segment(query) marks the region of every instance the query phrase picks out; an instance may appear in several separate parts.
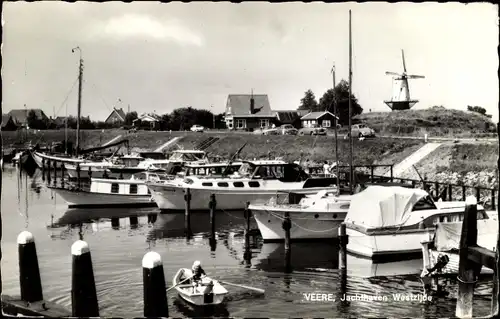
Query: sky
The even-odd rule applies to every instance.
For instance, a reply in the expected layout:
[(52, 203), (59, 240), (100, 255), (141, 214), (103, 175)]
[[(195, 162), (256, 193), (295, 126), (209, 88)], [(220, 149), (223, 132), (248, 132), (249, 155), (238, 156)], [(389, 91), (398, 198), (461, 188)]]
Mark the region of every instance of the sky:
[(336, 66), (336, 82), (348, 78), (349, 62), (349, 10), (352, 10), (352, 91), (365, 111), (391, 111), (382, 101), (392, 98), (392, 79), (385, 71), (402, 72), (401, 49), (404, 49), (407, 72), (426, 77), (410, 81), (410, 96), (421, 101), (413, 108), (422, 109), (437, 105), (452, 109), (466, 110), (468, 104), (482, 106), (498, 121), (499, 86), (498, 73), (498, 6), (486, 3), (463, 4), (457, 3), (293, 3), (214, 3), (210, 2), (176, 3), (142, 2), (74, 3), (52, 2), (4, 2), (2, 17), (3, 32), (2, 59), (3, 112), (21, 108), (41, 108), (49, 116), (75, 115), (77, 110), (79, 52), (72, 53), (72, 48), (80, 46), (84, 63), (82, 102), (82, 115), (95, 120), (105, 120), (114, 106), (127, 111), (169, 113), (177, 108), (190, 106), (218, 113), (224, 112), (228, 94), (268, 94), (272, 110), (291, 110), (297, 108), (306, 90), (311, 89), (318, 99), (332, 86), (332, 65)]

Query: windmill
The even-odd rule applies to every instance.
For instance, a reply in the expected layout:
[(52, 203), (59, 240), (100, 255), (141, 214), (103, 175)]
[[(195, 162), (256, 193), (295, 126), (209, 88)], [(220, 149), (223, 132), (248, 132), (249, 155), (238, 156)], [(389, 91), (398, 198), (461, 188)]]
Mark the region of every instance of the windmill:
[(402, 50), (402, 56), (403, 68), (404, 72), (401, 74), (393, 72), (386, 72), (386, 75), (393, 75), (393, 94), (391, 101), (383, 101), (393, 110), (405, 110), (409, 109), (415, 105), (419, 100), (411, 100), (409, 90), (408, 79), (421, 79), (426, 77), (420, 75), (408, 75), (407, 73), (404, 55), (404, 51)]

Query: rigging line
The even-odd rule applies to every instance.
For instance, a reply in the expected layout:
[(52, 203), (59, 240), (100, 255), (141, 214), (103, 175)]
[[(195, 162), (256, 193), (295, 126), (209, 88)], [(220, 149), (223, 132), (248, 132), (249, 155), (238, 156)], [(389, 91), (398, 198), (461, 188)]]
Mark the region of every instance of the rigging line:
[[(108, 111), (112, 111), (111, 109), (104, 99), (102, 92), (97, 88), (95, 84), (91, 83), (90, 84), (95, 90), (96, 90), (100, 97), (103, 102), (108, 109)], [(89, 84), (84, 78), (83, 81), (83, 82), (87, 84)]]
[(28, 176), (26, 172), (25, 177), (25, 217), (26, 219), (25, 228), (28, 228), (29, 224), (28, 206)]

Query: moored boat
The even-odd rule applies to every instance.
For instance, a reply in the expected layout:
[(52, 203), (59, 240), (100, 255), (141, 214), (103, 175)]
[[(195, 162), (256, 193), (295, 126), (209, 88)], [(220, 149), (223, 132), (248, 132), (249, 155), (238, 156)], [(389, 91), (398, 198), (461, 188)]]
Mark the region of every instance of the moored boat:
[[(349, 241), (347, 247), (347, 251), (353, 254), (372, 259), (389, 261), (414, 257), (422, 258), (421, 242), (433, 236), (435, 231), (435, 225), (440, 222), (459, 221), (463, 219), (465, 208), (465, 202), (435, 202), (427, 192), (421, 189), (398, 187), (370, 186), (361, 192), (352, 196), (351, 203), (345, 222)], [(488, 219), (483, 207), (478, 204), (478, 219)]]
[[(188, 279), (194, 275), (191, 270), (186, 268), (180, 268), (174, 277), (172, 282), (178, 294), (182, 299), (191, 304), (197, 306), (208, 306), (221, 304), (224, 300), (228, 292), (217, 280), (214, 280), (207, 276), (201, 278), (200, 282), (196, 285), (190, 284)], [(188, 282), (187, 284), (182, 284), (182, 282)]]
[(275, 160), (266, 160), (262, 161), (243, 161), (238, 171), (230, 175), (201, 177), (202, 176), (188, 176), (182, 180), (178, 180), (165, 184), (149, 182), (147, 184), (159, 208), (163, 210), (182, 210), (185, 206), (184, 191), (189, 188), (191, 195), (191, 210), (208, 210), (208, 204), (210, 200), (211, 194), (216, 194), (217, 209), (224, 210), (237, 210), (244, 209), (247, 202), (256, 202), (269, 200), (279, 192), (291, 192), (299, 194), (314, 194), (323, 189), (328, 190), (337, 189), (335, 185), (336, 179), (330, 178), (310, 178), (301, 167), (296, 164)]
[(342, 195), (336, 196), (336, 190), (322, 190), (315, 194), (307, 196), (301, 199), (298, 204), (288, 203), (281, 204), (276, 202), (280, 198), (273, 197), (268, 203), (260, 204), (250, 204), (249, 208), (257, 223), (264, 242), (283, 241), (285, 237), (285, 232), (282, 225), (287, 213), (291, 221), (290, 236), (290, 240), (311, 240), (336, 238), (338, 235), (338, 227), (344, 220), (347, 214), (350, 203), (350, 195)]

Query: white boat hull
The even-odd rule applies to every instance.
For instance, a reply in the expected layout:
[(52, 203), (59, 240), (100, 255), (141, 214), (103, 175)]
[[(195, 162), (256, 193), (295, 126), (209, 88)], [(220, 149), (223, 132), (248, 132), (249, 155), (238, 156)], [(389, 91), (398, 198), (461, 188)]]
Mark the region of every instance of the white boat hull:
[[(190, 208), (193, 210), (209, 210), (210, 195), (215, 193), (216, 199), (216, 208), (219, 210), (240, 210), (245, 209), (247, 202), (263, 201), (267, 201), (274, 197), (276, 197), (278, 190), (274, 189), (267, 190), (263, 189), (252, 192), (237, 189), (221, 191), (221, 190), (202, 189), (190, 188), (191, 195)], [(158, 185), (149, 184), (148, 186), (155, 201), (160, 209), (165, 210), (184, 210), (186, 205), (184, 197), (185, 193), (184, 189), (176, 186)], [(314, 194), (323, 189), (331, 189), (323, 187), (321, 188), (311, 188), (287, 190), (280, 190), (280, 192), (292, 192), (300, 194)], [(332, 191), (337, 188), (331, 187)]]
[(346, 232), (348, 236), (347, 252), (367, 258), (376, 259), (380, 257), (391, 257), (398, 258), (404, 255), (422, 255), (421, 242), (429, 240), (434, 235), (435, 229), (433, 228), (389, 232), (382, 234), (368, 235), (353, 229), (347, 228)]
[(288, 211), (292, 225), (290, 231), (290, 240), (304, 240), (329, 239), (338, 237), (338, 227), (343, 221), (348, 211), (335, 211), (331, 212), (308, 210), (300, 210), (299, 208), (291, 209), (283, 209), (268, 207), (256, 207), (250, 206), (250, 209), (256, 221), (264, 242), (283, 241), (285, 238), (285, 232), (282, 227), (283, 220), (285, 215), (285, 211)]
[[(217, 305), (221, 304), (224, 300), (228, 292), (219, 282), (208, 277), (204, 277), (201, 281), (205, 285), (212, 281), (214, 285), (211, 294), (209, 295), (204, 294), (204, 290), (207, 288), (204, 285), (192, 286), (188, 284), (183, 287), (183, 285), (179, 285), (175, 288), (181, 298), (187, 302), (193, 305), (198, 306), (210, 306)], [(178, 271), (174, 277), (173, 282), (174, 286), (175, 285), (182, 282), (183, 278), (192, 276), (192, 273), (190, 269), (183, 268)], [(187, 274), (182, 277), (182, 273)]]
[[(38, 166), (39, 168), (43, 168), (45, 165), (46, 170), (48, 168), (48, 164), (47, 160), (49, 159), (56, 162), (56, 168), (59, 169), (61, 168), (61, 164), (63, 163), (66, 165), (69, 163), (83, 163), (86, 161), (82, 159), (77, 159), (69, 157), (61, 157), (53, 156), (41, 153), (34, 151), (35, 152), (31, 152), (31, 154), (34, 160)], [(43, 161), (44, 157), (46, 160), (45, 159), (45, 164), (44, 166)], [(53, 167), (53, 161), (51, 164), (51, 170)]]
[(139, 207), (153, 207), (157, 205), (152, 200), (150, 195), (139, 195), (111, 194), (99, 193), (84, 191), (77, 191), (55, 188), (54, 191), (65, 200), (70, 208), (77, 207), (83, 208), (84, 207), (132, 207), (130, 206)]

